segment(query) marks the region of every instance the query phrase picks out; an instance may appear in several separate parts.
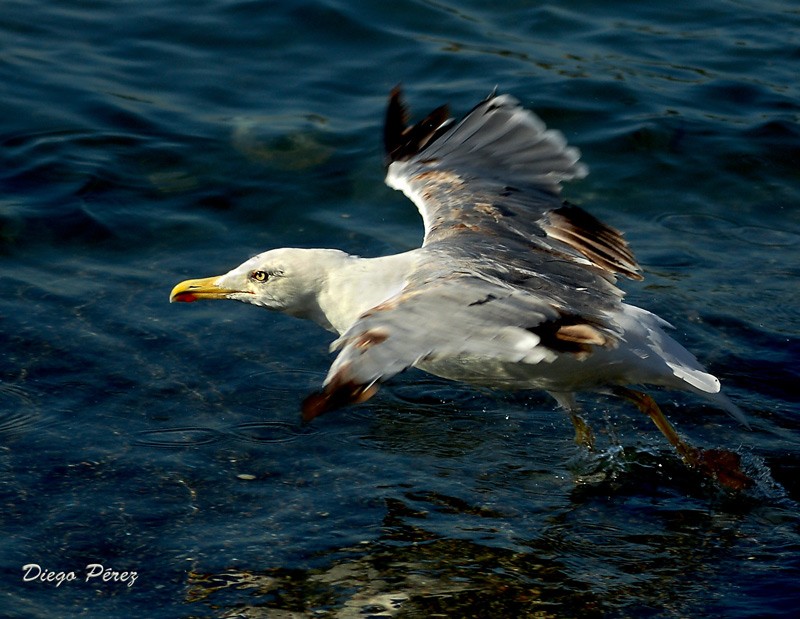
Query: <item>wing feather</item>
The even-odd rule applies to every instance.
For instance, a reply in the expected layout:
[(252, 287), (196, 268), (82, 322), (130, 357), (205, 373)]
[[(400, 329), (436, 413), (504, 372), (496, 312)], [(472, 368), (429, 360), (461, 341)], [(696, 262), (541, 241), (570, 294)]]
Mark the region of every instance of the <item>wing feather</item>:
[[(540, 251), (555, 251), (579, 262), (587, 261), (612, 276), (619, 274), (641, 280), (639, 266), (620, 232), (604, 224), (578, 207), (563, 204), (559, 197), (561, 182), (584, 177), (587, 173), (578, 150), (569, 146), (561, 132), (547, 129), (544, 123), (530, 111), (523, 109), (515, 98), (507, 95), (493, 96), (478, 104), (461, 122), (448, 124), (441, 119), (439, 108), (420, 124), (403, 130), (409, 141), (387, 153), (390, 162), (386, 181), (391, 187), (401, 190), (417, 205), (425, 224), (425, 246), (455, 233), (479, 233), (497, 238), (520, 235), (533, 242)], [(396, 88), (390, 100), (390, 107), (405, 110)], [(435, 135), (430, 134), (431, 117), (438, 123)], [(420, 133), (430, 138), (422, 141), (415, 137)]]

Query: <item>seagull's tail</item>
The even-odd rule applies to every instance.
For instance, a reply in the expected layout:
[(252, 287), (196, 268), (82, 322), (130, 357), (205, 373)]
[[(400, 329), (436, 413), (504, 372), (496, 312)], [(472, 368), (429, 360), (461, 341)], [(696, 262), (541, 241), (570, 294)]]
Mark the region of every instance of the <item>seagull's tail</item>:
[(740, 423), (749, 428), (750, 426), (743, 412), (725, 395), (720, 391), (721, 387), (720, 382), (715, 376), (707, 372), (693, 355), (680, 344), (664, 332), (663, 328), (673, 326), (656, 315), (640, 308), (625, 304), (623, 313), (626, 333), (631, 335), (644, 329), (646, 344), (653, 356), (641, 359), (653, 370), (657, 370), (657, 366), (663, 363), (661, 372), (662, 380), (652, 381), (669, 386), (684, 389), (700, 395), (729, 414)]
[(719, 378), (705, 371), (692, 354), (662, 332), (661, 336), (668, 339), (673, 346), (672, 351), (677, 350), (673, 347), (678, 347), (683, 354), (680, 360), (673, 358), (664, 360), (671, 369), (675, 377), (682, 381), (682, 387), (699, 395), (719, 408), (725, 411), (734, 419), (749, 429), (750, 425), (741, 409), (735, 404), (722, 392)]

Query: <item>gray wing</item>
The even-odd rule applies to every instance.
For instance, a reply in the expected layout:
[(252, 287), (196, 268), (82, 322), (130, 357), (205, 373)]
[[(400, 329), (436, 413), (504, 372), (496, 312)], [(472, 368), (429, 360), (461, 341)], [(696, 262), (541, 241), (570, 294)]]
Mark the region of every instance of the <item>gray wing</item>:
[(536, 251), (555, 252), (569, 260), (598, 267), (609, 276), (620, 274), (641, 280), (639, 267), (621, 234), (576, 206), (564, 204), (559, 197), (561, 182), (586, 176), (587, 168), (579, 162), (579, 150), (568, 146), (561, 132), (548, 130), (540, 119), (509, 95), (492, 96), (481, 102), (458, 124), (446, 119), (446, 108), (439, 108), (417, 125), (405, 128), (405, 111), (396, 88), (392, 94), (387, 114), (385, 140), (389, 161), (386, 184), (404, 192), (418, 207), (425, 225), (425, 245), (456, 235), (466, 236), (477, 234), (498, 240), (523, 239)]
[(623, 293), (614, 285), (617, 273), (640, 279), (639, 267), (621, 235), (576, 206), (565, 204), (558, 198), (561, 181), (586, 175), (576, 150), (567, 146), (560, 133), (547, 130), (541, 121), (508, 96), (491, 96), (457, 124), (447, 119), (446, 108), (439, 108), (417, 125), (405, 127), (405, 112), (396, 89), (391, 96), (384, 137), (389, 161), (387, 184), (401, 190), (415, 202), (425, 222), (425, 238), (418, 265), (400, 294), (362, 315), (332, 346), (339, 351), (320, 393), (308, 397), (303, 408), (305, 420), (342, 405), (369, 399), (382, 381), (413, 365), (443, 358), (474, 357), (529, 364), (551, 361), (560, 353), (585, 358), (596, 347), (614, 347), (621, 333), (608, 316), (619, 304)]

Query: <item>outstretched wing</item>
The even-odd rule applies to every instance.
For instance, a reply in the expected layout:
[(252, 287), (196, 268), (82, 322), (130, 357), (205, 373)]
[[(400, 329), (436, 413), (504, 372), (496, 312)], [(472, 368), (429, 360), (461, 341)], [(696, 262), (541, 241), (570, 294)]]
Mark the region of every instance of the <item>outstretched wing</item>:
[(623, 293), (614, 285), (617, 273), (640, 280), (639, 266), (621, 235), (575, 205), (564, 204), (559, 197), (561, 182), (586, 175), (577, 150), (568, 146), (560, 133), (546, 129), (542, 121), (509, 96), (490, 96), (458, 123), (448, 120), (446, 107), (440, 107), (418, 124), (406, 127), (406, 112), (396, 88), (390, 98), (384, 135), (389, 165), (386, 183), (402, 191), (416, 203), (426, 227), (419, 262), (401, 293), (364, 314), (332, 345), (339, 353), (329, 372), (322, 391), (306, 399), (303, 416), (308, 420), (330, 409), (370, 398), (380, 382), (411, 366), (446, 359), (489, 359), (499, 362), (533, 364), (552, 361), (563, 353), (585, 359), (595, 347), (614, 347), (621, 333), (609, 316), (619, 305)]
[(446, 119), (446, 107), (439, 108), (413, 127), (405, 127), (406, 112), (396, 88), (389, 99), (384, 140), (389, 163), (386, 181), (389, 186), (403, 191), (418, 207), (425, 226), (425, 245), (456, 235), (476, 233), (500, 239), (524, 239), (535, 246), (534, 250), (555, 252), (580, 263), (588, 262), (612, 275), (619, 274), (636, 279), (642, 279), (635, 259), (620, 233), (576, 206), (564, 205), (559, 197), (561, 182), (586, 176), (587, 168), (579, 162), (579, 150), (568, 146), (561, 132), (547, 129), (541, 120), (509, 95), (491, 96), (479, 104), (459, 123)]

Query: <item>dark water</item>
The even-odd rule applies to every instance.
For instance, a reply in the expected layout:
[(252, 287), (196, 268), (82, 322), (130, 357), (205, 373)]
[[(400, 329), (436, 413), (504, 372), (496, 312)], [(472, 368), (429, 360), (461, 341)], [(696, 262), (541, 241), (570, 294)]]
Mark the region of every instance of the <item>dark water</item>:
[[(7, 617), (791, 617), (800, 605), (800, 421), (798, 399), (800, 348), (800, 8), (792, 1), (673, 3), (406, 2), (98, 1), (6, 1), (0, 4), (0, 292), (0, 615)], [(655, 392), (669, 417), (694, 444), (735, 449), (757, 484), (741, 495), (720, 491), (685, 469), (647, 421), (622, 402), (587, 396), (584, 400), (602, 447), (594, 456), (573, 445), (571, 425), (543, 395), (481, 392), (415, 372), (405, 373), (367, 404), (299, 426), (298, 404), (325, 376), (330, 335), (311, 325), (235, 303), (168, 306), (168, 291), (180, 279), (221, 273), (258, 251), (275, 246), (332, 246), (365, 256), (405, 250), (420, 242), (422, 225), (412, 205), (382, 184), (380, 133), (385, 96), (400, 81), (418, 114), (447, 101), (461, 114), (495, 87), (515, 95), (581, 148), (592, 175), (567, 187), (567, 197), (625, 231), (648, 275), (643, 284), (626, 285), (630, 299), (678, 325), (677, 335), (719, 378), (753, 423), (750, 431), (689, 395)], [(55, 572), (76, 572), (72, 582), (24, 581), (27, 563)], [(85, 580), (88, 564), (137, 575), (126, 582)]]

